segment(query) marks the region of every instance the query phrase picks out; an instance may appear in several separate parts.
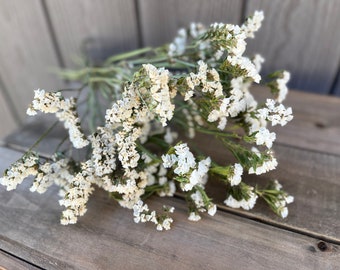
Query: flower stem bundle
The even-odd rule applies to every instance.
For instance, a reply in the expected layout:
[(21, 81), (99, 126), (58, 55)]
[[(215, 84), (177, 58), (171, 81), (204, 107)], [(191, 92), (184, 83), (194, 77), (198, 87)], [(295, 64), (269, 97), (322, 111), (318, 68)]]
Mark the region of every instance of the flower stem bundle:
[[(272, 74), (267, 84), (271, 93), (265, 104), (258, 103), (253, 96), (250, 88), (253, 82), (257, 83), (261, 81), (260, 69), (264, 59), (259, 55), (249, 58), (244, 56), (247, 38), (252, 38), (261, 25), (264, 13), (257, 11), (240, 26), (220, 23), (213, 24), (208, 27), (192, 23), (188, 29), (180, 29), (172, 43), (155, 48), (146, 48), (110, 57), (102, 66), (91, 67), (87, 66), (78, 70), (65, 70), (60, 73), (67, 80), (80, 81), (83, 86), (77, 93), (83, 100), (64, 97), (62, 91), (48, 92), (36, 89), (34, 99), (27, 111), (30, 116), (39, 113), (53, 113), (68, 131), (67, 140), (62, 140), (61, 144), (71, 143), (68, 150), (56, 152), (50, 159), (44, 160), (31, 149), (5, 172), (0, 182), (9, 190), (13, 189), (31, 174), (35, 179), (30, 190), (43, 193), (52, 185), (60, 186), (60, 205), (65, 207), (61, 219), (61, 224), (74, 224), (86, 211), (86, 205), (95, 187), (105, 189), (121, 206), (132, 210), (134, 222), (152, 222), (158, 230), (169, 229), (173, 221), (171, 214), (175, 208), (166, 205), (161, 211), (151, 210), (145, 200), (152, 195), (171, 196), (180, 191), (185, 197), (188, 207), (188, 219), (198, 221), (204, 211), (213, 216), (216, 212), (216, 204), (205, 189), (210, 177), (218, 178), (225, 186), (225, 205), (235, 208), (252, 209), (259, 198), (264, 199), (273, 211), (285, 219), (288, 213), (287, 204), (293, 202), (293, 197), (287, 194), (275, 179), (262, 189), (246, 183), (246, 174), (259, 175), (275, 169), (278, 163), (272, 149), (277, 134), (268, 130), (267, 125), (286, 125), (293, 117), (291, 108), (287, 108), (282, 104), (287, 94), (287, 83), (290, 76), (287, 71), (279, 71)], [(202, 149), (190, 149), (190, 143), (197, 133), (205, 134), (220, 142), (235, 158), (236, 162), (225, 161), (219, 165), (213, 157), (207, 156)], [(69, 148), (80, 149), (88, 154), (83, 160), (75, 160)], [(85, 110), (79, 109), (85, 105)]]

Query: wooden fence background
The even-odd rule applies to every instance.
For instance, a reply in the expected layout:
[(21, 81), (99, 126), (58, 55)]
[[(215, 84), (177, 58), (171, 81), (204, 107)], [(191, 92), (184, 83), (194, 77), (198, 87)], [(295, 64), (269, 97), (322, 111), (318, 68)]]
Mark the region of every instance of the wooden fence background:
[(96, 57), (104, 57), (110, 54), (149, 45), (156, 45), (171, 41), (178, 28), (186, 26), (192, 21), (207, 23), (218, 21), (240, 23), (255, 10), (263, 10), (265, 14), (265, 21), (255, 40), (249, 42), (248, 53), (260, 52), (265, 58), (264, 73), (269, 70), (286, 69), (292, 72), (291, 88), (323, 94), (340, 95), (340, 73), (339, 69), (340, 55), (340, 0), (184, 0), (31, 0), (0, 0), (0, 136), (4, 136), (22, 124), (26, 118), (25, 114), (26, 108), (33, 96), (33, 89), (39, 88), (54, 89), (62, 87), (64, 83), (50, 71), (56, 68), (74, 67), (74, 59), (82, 54), (89, 46)]

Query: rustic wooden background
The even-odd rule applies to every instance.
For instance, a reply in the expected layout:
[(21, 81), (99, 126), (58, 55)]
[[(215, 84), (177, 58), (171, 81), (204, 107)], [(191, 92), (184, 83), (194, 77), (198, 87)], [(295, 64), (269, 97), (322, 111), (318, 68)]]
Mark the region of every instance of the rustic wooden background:
[(187, 26), (191, 21), (207, 23), (218, 21), (234, 23), (241, 23), (243, 19), (255, 10), (265, 10), (265, 21), (256, 39), (249, 42), (248, 51), (250, 55), (255, 52), (261, 53), (266, 59), (264, 72), (276, 69), (286, 69), (292, 72), (291, 88), (317, 93), (340, 96), (340, 71), (339, 67), (340, 57), (340, 0), (334, 0), (216, 0), (212, 1), (204, 0), (111, 0), (0, 0), (0, 136), (5, 136), (26, 121), (25, 110), (33, 96), (33, 89), (39, 88), (52, 89), (63, 87), (63, 83), (52, 71), (58, 68), (75, 67), (74, 61), (84, 53), (89, 53), (95, 57), (102, 58), (110, 54), (149, 45), (158, 45), (171, 40), (179, 27)]

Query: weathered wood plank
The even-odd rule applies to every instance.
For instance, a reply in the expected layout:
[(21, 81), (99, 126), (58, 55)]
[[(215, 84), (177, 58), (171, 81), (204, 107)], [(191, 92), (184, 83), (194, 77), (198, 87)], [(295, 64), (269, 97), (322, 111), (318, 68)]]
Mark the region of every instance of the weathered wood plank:
[(340, 56), (340, 31), (337, 30), (340, 24), (340, 2), (336, 0), (325, 1), (309, 0), (296, 1), (292, 0), (283, 1), (277, 0), (273, 1), (257, 0), (252, 1), (247, 1), (246, 15), (252, 14), (253, 10), (264, 10), (265, 16), (265, 20), (262, 27), (256, 37), (254, 41), (249, 42), (249, 46), (250, 52), (258, 52), (262, 54), (266, 60), (264, 67), (264, 74), (279, 69), (286, 69), (292, 72), (292, 80), (290, 84), (290, 88), (301, 89), (307, 91), (327, 94), (330, 92), (333, 80), (337, 72)]
[(84, 53), (96, 60), (103, 59), (115, 53), (135, 49), (138, 45), (137, 25), (135, 12), (134, 1), (114, 0), (103, 0), (99, 3), (91, 0), (77, 0), (73, 1), (61, 0), (56, 0), (46, 2), (63, 60), (66, 67), (75, 67), (74, 59), (81, 57)]
[(335, 95), (340, 96), (340, 66), (339, 69), (335, 79), (336, 79), (333, 87), (332, 92)]
[(0, 130), (0, 140), (1, 140), (6, 136), (13, 132), (17, 128), (18, 124), (11, 111), (9, 108), (9, 105), (4, 97), (3, 92), (3, 91), (0, 84), (0, 117), (1, 121)]
[(45, 19), (40, 0), (27, 1), (23, 0), (5, 1), (0, 2), (0, 35), (1, 45), (0, 56), (1, 60), (0, 65), (0, 72), (2, 80), (8, 95), (10, 97), (21, 120), (25, 118), (26, 109), (33, 96), (33, 89), (40, 88), (53, 89), (62, 87), (61, 80), (57, 79), (56, 75), (52, 74), (50, 69), (58, 67), (58, 63)]
[[(340, 207), (338, 197), (340, 187), (337, 179), (340, 175), (339, 162), (340, 145), (337, 141), (340, 131), (339, 119), (340, 99), (297, 92), (291, 92), (286, 103), (294, 107), (295, 119), (285, 127), (278, 129), (276, 150), (279, 162), (279, 168), (274, 172), (263, 176), (264, 180), (277, 178), (282, 181), (287, 190), (295, 196), (296, 201), (290, 208), (291, 213), (287, 220), (282, 220), (271, 213), (265, 205), (261, 205), (253, 211), (245, 215), (260, 219), (266, 222), (278, 224), (308, 233), (334, 239), (340, 239), (340, 231), (338, 219)], [(39, 120), (30, 124), (17, 133), (10, 136), (7, 140), (12, 147), (19, 147), (23, 149), (34, 142), (54, 121)], [(208, 153), (224, 162), (232, 160), (231, 156), (220, 150), (212, 140), (203, 140), (210, 143), (204, 143)], [(50, 137), (40, 146), (39, 151), (47, 154), (51, 154), (62, 137), (61, 133), (52, 133)], [(222, 203), (225, 198), (224, 192), (220, 190), (221, 186), (215, 184), (211, 186), (211, 191), (218, 202)], [(259, 98), (263, 100), (269, 94), (261, 87), (253, 90)], [(245, 176), (245, 180), (254, 181), (254, 177)], [(313, 211), (304, 211), (312, 207)], [(256, 182), (262, 181), (258, 177)]]
[[(255, 208), (250, 211), (245, 211), (226, 207), (223, 202), (226, 198), (225, 186), (216, 180), (213, 180), (207, 187), (208, 194), (210, 194), (222, 208), (245, 216), (278, 226), (287, 228), (317, 237), (330, 239), (334, 241), (340, 242), (340, 224), (339, 220), (340, 212), (340, 202), (339, 198), (340, 190), (340, 182), (338, 181), (340, 174), (340, 157), (296, 148), (287, 146), (277, 145), (274, 148), (279, 165), (277, 169), (261, 176), (249, 175), (245, 173), (242, 180), (253, 185), (258, 184), (259, 187), (265, 187), (269, 180), (278, 179), (286, 191), (295, 197), (295, 202), (289, 205), (289, 218), (283, 219), (275, 215), (264, 202), (259, 201)], [(200, 141), (204, 141), (205, 154), (206, 153), (222, 164), (226, 164), (237, 161), (216, 142), (203, 137)]]
[[(294, 264), (300, 269), (336, 269), (340, 258), (339, 245), (324, 243), (327, 251), (323, 252), (318, 248), (319, 240), (218, 211), (215, 217), (206, 216), (198, 223), (188, 221), (184, 202), (174, 198), (150, 199), (149, 204), (152, 209), (161, 208), (163, 204), (175, 206), (176, 210), (174, 214), (175, 224), (170, 232), (157, 232), (152, 225), (134, 224), (131, 211), (118, 207), (104, 192), (98, 190), (89, 203), (88, 213), (74, 226), (63, 226), (58, 224), (61, 208), (58, 204), (57, 190), (53, 188), (42, 195), (34, 194), (27, 191), (30, 181), (26, 180), (15, 192), (7, 192), (0, 188), (0, 244), (1, 248), (42, 268), (57, 269), (128, 269), (139, 267), (157, 269), (165, 266), (169, 269), (235, 269), (290, 269)], [(20, 154), (14, 151), (0, 148), (0, 168), (3, 169)]]
[[(4, 139), (5, 143), (11, 148), (21, 151), (25, 151), (37, 141), (42, 135), (45, 131), (46, 132), (54, 123), (58, 119), (51, 115), (42, 115), (37, 117), (34, 121), (28, 122), (25, 126), (21, 127), (18, 131), (8, 136)], [(35, 150), (42, 154), (42, 155), (49, 156), (54, 153), (61, 140), (68, 134), (63, 127), (61, 123), (47, 135), (41, 142)]]
[(0, 252), (0, 270), (10, 270), (12, 269), (21, 270), (19, 269), (28, 270), (26, 269), (31, 270), (40, 269), (36, 267), (23, 261), (9, 255), (1, 251)]
[[(339, 139), (340, 133), (340, 99), (335, 97), (324, 96), (296, 91), (290, 91), (284, 104), (288, 107), (291, 106), (293, 110), (294, 119), (284, 127), (279, 126), (271, 127), (269, 128), (277, 133), (277, 142), (279, 143), (311, 150), (338, 155), (340, 155), (340, 143)], [(270, 97), (270, 91), (265, 89), (262, 87), (254, 87), (252, 93), (256, 96), (258, 100), (265, 101), (265, 99)]]
[(219, 21), (217, 22), (239, 23), (241, 14), (242, 5), (243, 1), (234, 0), (230, 1), (220, 0), (215, 1), (193, 0), (188, 1), (172, 0), (168, 1), (146, 0), (138, 2), (139, 6), (143, 42), (145, 46), (155, 46), (171, 42), (176, 34), (178, 29), (182, 27), (187, 27), (192, 22), (199, 22), (207, 24)]

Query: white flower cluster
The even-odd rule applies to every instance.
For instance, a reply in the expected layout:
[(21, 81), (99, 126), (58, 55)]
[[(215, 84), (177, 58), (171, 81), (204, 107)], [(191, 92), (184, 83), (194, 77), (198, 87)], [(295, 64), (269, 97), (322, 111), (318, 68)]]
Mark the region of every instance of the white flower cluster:
[[(213, 216), (217, 208), (207, 194), (205, 188), (209, 173), (214, 174), (226, 184), (228, 196), (224, 203), (235, 208), (252, 209), (259, 196), (273, 203), (269, 206), (278, 214), (285, 218), (288, 213), (286, 205), (294, 200), (283, 191), (279, 184), (262, 191), (246, 184), (241, 178), (245, 170), (250, 174), (261, 174), (276, 168), (277, 162), (271, 149), (277, 135), (267, 129), (267, 122), (274, 126), (279, 124), (283, 126), (293, 118), (291, 109), (280, 104), (285, 99), (290, 75), (287, 71), (273, 73), (271, 82), (267, 84), (274, 97), (259, 105), (249, 90), (252, 83), (261, 81), (260, 71), (264, 59), (259, 55), (249, 58), (244, 56), (247, 38), (252, 38), (261, 25), (263, 18), (263, 12), (257, 12), (241, 26), (219, 23), (212, 24), (207, 30), (202, 24), (191, 24), (189, 29), (180, 29), (178, 35), (168, 47), (140, 50), (108, 59), (104, 67), (87, 68), (79, 72), (73, 72), (71, 77), (79, 77), (85, 84), (95, 82), (92, 86), (112, 106), (106, 111), (104, 124), (96, 128), (95, 132), (86, 137), (82, 132), (77, 112), (77, 101), (72, 98), (64, 98), (60, 92), (48, 93), (43, 90), (35, 90), (34, 100), (27, 111), (28, 115), (35, 115), (38, 111), (55, 114), (68, 131), (70, 140), (74, 148), (83, 148), (90, 144), (86, 158), (75, 161), (70, 150), (59, 154), (44, 162), (34, 153), (27, 153), (7, 170), (0, 181), (9, 190), (15, 189), (28, 175), (34, 177), (30, 190), (43, 194), (53, 183), (60, 187), (60, 205), (65, 207), (61, 219), (62, 224), (74, 224), (87, 210), (87, 203), (96, 185), (104, 190), (123, 207), (133, 210), (133, 216), (136, 223), (150, 222), (155, 224), (158, 230), (169, 230), (173, 220), (168, 215), (174, 208), (164, 208), (164, 214), (159, 215), (141, 200), (155, 193), (161, 196), (173, 196), (177, 189), (184, 193), (189, 209), (189, 220), (196, 221), (201, 219), (200, 213), (205, 212)], [(233, 154), (239, 163), (218, 166), (209, 156), (196, 159), (186, 143), (176, 142), (178, 134), (184, 134), (191, 139), (198, 132), (214, 135)], [(138, 57), (145, 53), (155, 65), (148, 64), (139, 65), (142, 61)], [(173, 74), (164, 68), (157, 68), (166, 61), (165, 67), (184, 68)], [(251, 144), (260, 146), (261, 152), (255, 148), (249, 150)], [(91, 127), (98, 119), (89, 118)], [(164, 48), (168, 48), (167, 57), (164, 58)], [(100, 99), (95, 100), (96, 106), (101, 106)], [(179, 126), (168, 126), (170, 120)], [(87, 100), (92, 101), (89, 93)], [(129, 60), (123, 59), (127, 54)], [(86, 72), (86, 82), (83, 77)]]
[[(159, 117), (161, 122), (163, 126), (167, 126), (167, 121), (170, 121), (173, 116), (173, 112), (175, 107), (171, 100), (177, 93), (171, 93), (168, 85), (169, 81), (169, 71), (162, 68), (158, 69), (154, 66), (150, 64), (146, 64), (142, 66), (145, 71), (147, 76), (150, 80), (150, 85), (151, 83), (150, 89), (141, 89), (137, 90), (145, 97), (149, 90), (150, 91), (151, 97), (150, 103), (148, 105), (154, 114)], [(145, 94), (145, 90), (147, 91)]]
[(230, 184), (231, 186), (235, 186), (239, 185), (242, 179), (241, 177), (243, 173), (243, 168), (241, 164), (237, 163), (233, 166), (233, 168), (234, 170), (231, 177), (230, 178)]
[(231, 88), (230, 93), (228, 97), (224, 97), (220, 100), (220, 104), (219, 108), (212, 110), (208, 116), (208, 122), (214, 122), (219, 120), (218, 129), (222, 130), (226, 127), (228, 117), (236, 117), (240, 113), (245, 111), (249, 107), (254, 107), (254, 100), (252, 96), (249, 92), (246, 85), (244, 83), (242, 77), (238, 77), (231, 80)]
[(200, 190), (196, 190), (196, 192), (195, 192), (190, 195), (190, 199), (194, 202), (195, 206), (195, 207), (194, 211), (191, 211), (189, 215), (188, 220), (193, 221), (198, 221), (202, 218), (201, 217), (199, 214), (199, 212), (207, 212), (210, 216), (214, 216), (216, 214), (217, 208), (216, 204), (214, 204), (210, 202), (208, 203), (204, 201), (202, 194)]
[(95, 169), (95, 174), (100, 177), (113, 172), (116, 168), (116, 145), (115, 138), (112, 133), (108, 128), (104, 127), (105, 128), (98, 128), (96, 133), (92, 134), (89, 138), (92, 146), (92, 153), (91, 158), (93, 165)]
[(223, 88), (220, 79), (219, 74), (214, 68), (208, 69), (208, 65), (201, 60), (197, 63), (198, 65), (198, 73), (196, 74), (192, 72), (190, 74), (186, 79), (186, 83), (188, 87), (187, 91), (184, 98), (185, 101), (189, 100), (194, 94), (194, 90), (199, 87), (202, 93), (211, 93), (214, 97), (218, 98), (223, 96)]
[(207, 211), (209, 215), (214, 215), (216, 212), (216, 205), (207, 200), (205, 200), (203, 196), (206, 196), (204, 191), (204, 187), (207, 181), (207, 174), (211, 165), (211, 161), (210, 157), (200, 161), (201, 162), (196, 163), (195, 159), (188, 146), (184, 143), (174, 146), (174, 154), (167, 154), (162, 156), (163, 164), (164, 168), (174, 168), (174, 172), (178, 177), (182, 191), (187, 192), (192, 192), (190, 198), (194, 205), (194, 209), (190, 210), (189, 220), (196, 221), (200, 219), (198, 212), (203, 212)]
[[(294, 197), (283, 192), (284, 193), (280, 194), (274, 204), (274, 205), (277, 210), (276, 210), (280, 215), (282, 218), (286, 218), (288, 215), (288, 211), (287, 204), (294, 202)], [(274, 180), (274, 188), (279, 191), (281, 191), (282, 187), (282, 185), (276, 180)]]
[(276, 80), (278, 92), (276, 100), (278, 101), (276, 102), (282, 103), (282, 101), (284, 101), (288, 92), (287, 84), (290, 79), (290, 73), (286, 71), (283, 71), (282, 76), (283, 77), (279, 78)]
[(187, 39), (187, 33), (185, 29), (183, 28), (182, 28), (178, 30), (177, 35), (173, 41), (173, 42), (169, 44), (169, 49), (168, 53), (169, 57), (178, 56), (176, 55), (181, 55), (185, 52)]
[[(273, 170), (277, 167), (278, 163), (272, 151), (267, 151), (267, 153), (266, 153), (268, 157), (264, 160), (263, 160), (261, 165), (257, 164), (256, 167), (251, 167), (248, 172), (249, 174), (253, 174), (260, 175), (272, 170)], [(259, 150), (257, 148), (253, 147), (251, 150), (260, 158), (261, 158), (261, 154)]]
[[(165, 216), (157, 217), (156, 212), (154, 211), (150, 211), (148, 205), (143, 203), (143, 201), (139, 200), (135, 205), (134, 203), (133, 210), (134, 220), (136, 223), (143, 222), (141, 223), (150, 222), (155, 223), (157, 230), (162, 231), (163, 229), (168, 231), (171, 227), (172, 222), (173, 224), (173, 219), (167, 216)], [(174, 209), (173, 207), (170, 208), (164, 207), (167, 212), (172, 213), (173, 213)]]
[(282, 126), (286, 125), (287, 123), (293, 119), (292, 111), (291, 107), (287, 108), (282, 104), (279, 104), (277, 107), (275, 101), (271, 99), (267, 99), (265, 106), (266, 107), (257, 110), (257, 114), (256, 116), (260, 119), (264, 120), (269, 121), (271, 122), (272, 126), (279, 124)]
[[(168, 51), (168, 55), (170, 58), (184, 54), (187, 45), (191, 38), (192, 39), (197, 39), (206, 32), (206, 30), (205, 26), (199, 23), (191, 23), (188, 32), (186, 29), (182, 28), (178, 30), (177, 35), (174, 39), (169, 45)], [(205, 55), (204, 50), (209, 47), (209, 42), (205, 41), (203, 41), (198, 44), (199, 50), (199, 56), (201, 59), (205, 59)]]
[(253, 208), (256, 203), (256, 201), (258, 197), (253, 191), (253, 188), (251, 187), (250, 186), (247, 193), (248, 199), (242, 198), (244, 199), (239, 200), (235, 199), (232, 195), (229, 195), (229, 196), (224, 202), (226, 205), (232, 208), (242, 208), (246, 210), (249, 210)]
[(255, 37), (254, 34), (256, 32), (261, 28), (262, 22), (264, 20), (264, 16), (263, 11), (255, 11), (253, 16), (249, 17), (246, 21), (241, 27), (243, 31), (244, 31), (246, 36), (250, 38), (254, 38)]
[(211, 25), (208, 31), (208, 37), (212, 36), (216, 39), (224, 41), (219, 43), (221, 47), (217, 50), (221, 50), (223, 46), (228, 52), (227, 60), (233, 67), (238, 67), (246, 73), (246, 77), (252, 78), (256, 83), (259, 83), (261, 79), (257, 68), (251, 60), (243, 55), (245, 51), (246, 47), (245, 39), (249, 37), (253, 38), (255, 33), (261, 26), (262, 21), (264, 17), (262, 12), (256, 11), (252, 17), (248, 18), (248, 20), (240, 27), (236, 25), (217, 23)]
[(65, 206), (66, 210), (63, 211), (61, 220), (61, 224), (65, 225), (70, 224), (76, 224), (78, 216), (82, 216), (87, 212), (86, 204), (89, 198), (89, 196), (95, 188), (91, 187), (91, 182), (86, 179), (86, 174), (80, 172), (71, 180), (70, 187), (66, 193), (64, 198), (59, 201), (60, 205)]
[(40, 111), (44, 113), (54, 113), (59, 120), (63, 122), (65, 127), (68, 131), (70, 140), (75, 148), (82, 148), (88, 145), (89, 141), (85, 137), (80, 128), (80, 121), (77, 115), (75, 108), (75, 99), (66, 99), (62, 97), (60, 92), (53, 93), (51, 92), (46, 92), (44, 90), (36, 89), (34, 99), (30, 106), (27, 110), (27, 114), (32, 116), (37, 114), (37, 111)]
[(266, 146), (269, 150), (272, 146), (272, 145), (276, 138), (276, 134), (274, 132), (270, 132), (267, 128), (263, 127), (261, 127), (258, 131), (255, 136), (256, 140), (256, 144), (259, 145), (266, 145)]
[(69, 183), (71, 183), (74, 177), (69, 171), (69, 164), (70, 160), (66, 158), (60, 159), (58, 160), (56, 156), (53, 156), (52, 161), (54, 162), (46, 162), (40, 165), (39, 163), (38, 172), (29, 191), (33, 192), (44, 193), (51, 185), (55, 184), (60, 187), (59, 196), (64, 197), (69, 187)]
[(13, 164), (12, 164), (10, 168), (5, 171), (4, 176), (0, 178), (0, 183), (5, 186), (6, 186), (8, 191), (15, 189), (16, 189), (17, 185), (22, 183), (25, 178), (29, 176), (36, 176), (38, 173), (38, 166), (39, 158), (37, 154), (31, 152), (27, 154), (19, 160)]
[(192, 190), (195, 185), (199, 185), (204, 186), (206, 182), (207, 178), (207, 173), (209, 169), (211, 161), (209, 157), (201, 161), (197, 164), (193, 155), (190, 151), (189, 147), (184, 143), (174, 146), (175, 154), (167, 154), (162, 156), (163, 164), (164, 167), (167, 168), (175, 167), (174, 172), (177, 175), (186, 177), (186, 181), (181, 182), (181, 187), (183, 191), (188, 191)]

